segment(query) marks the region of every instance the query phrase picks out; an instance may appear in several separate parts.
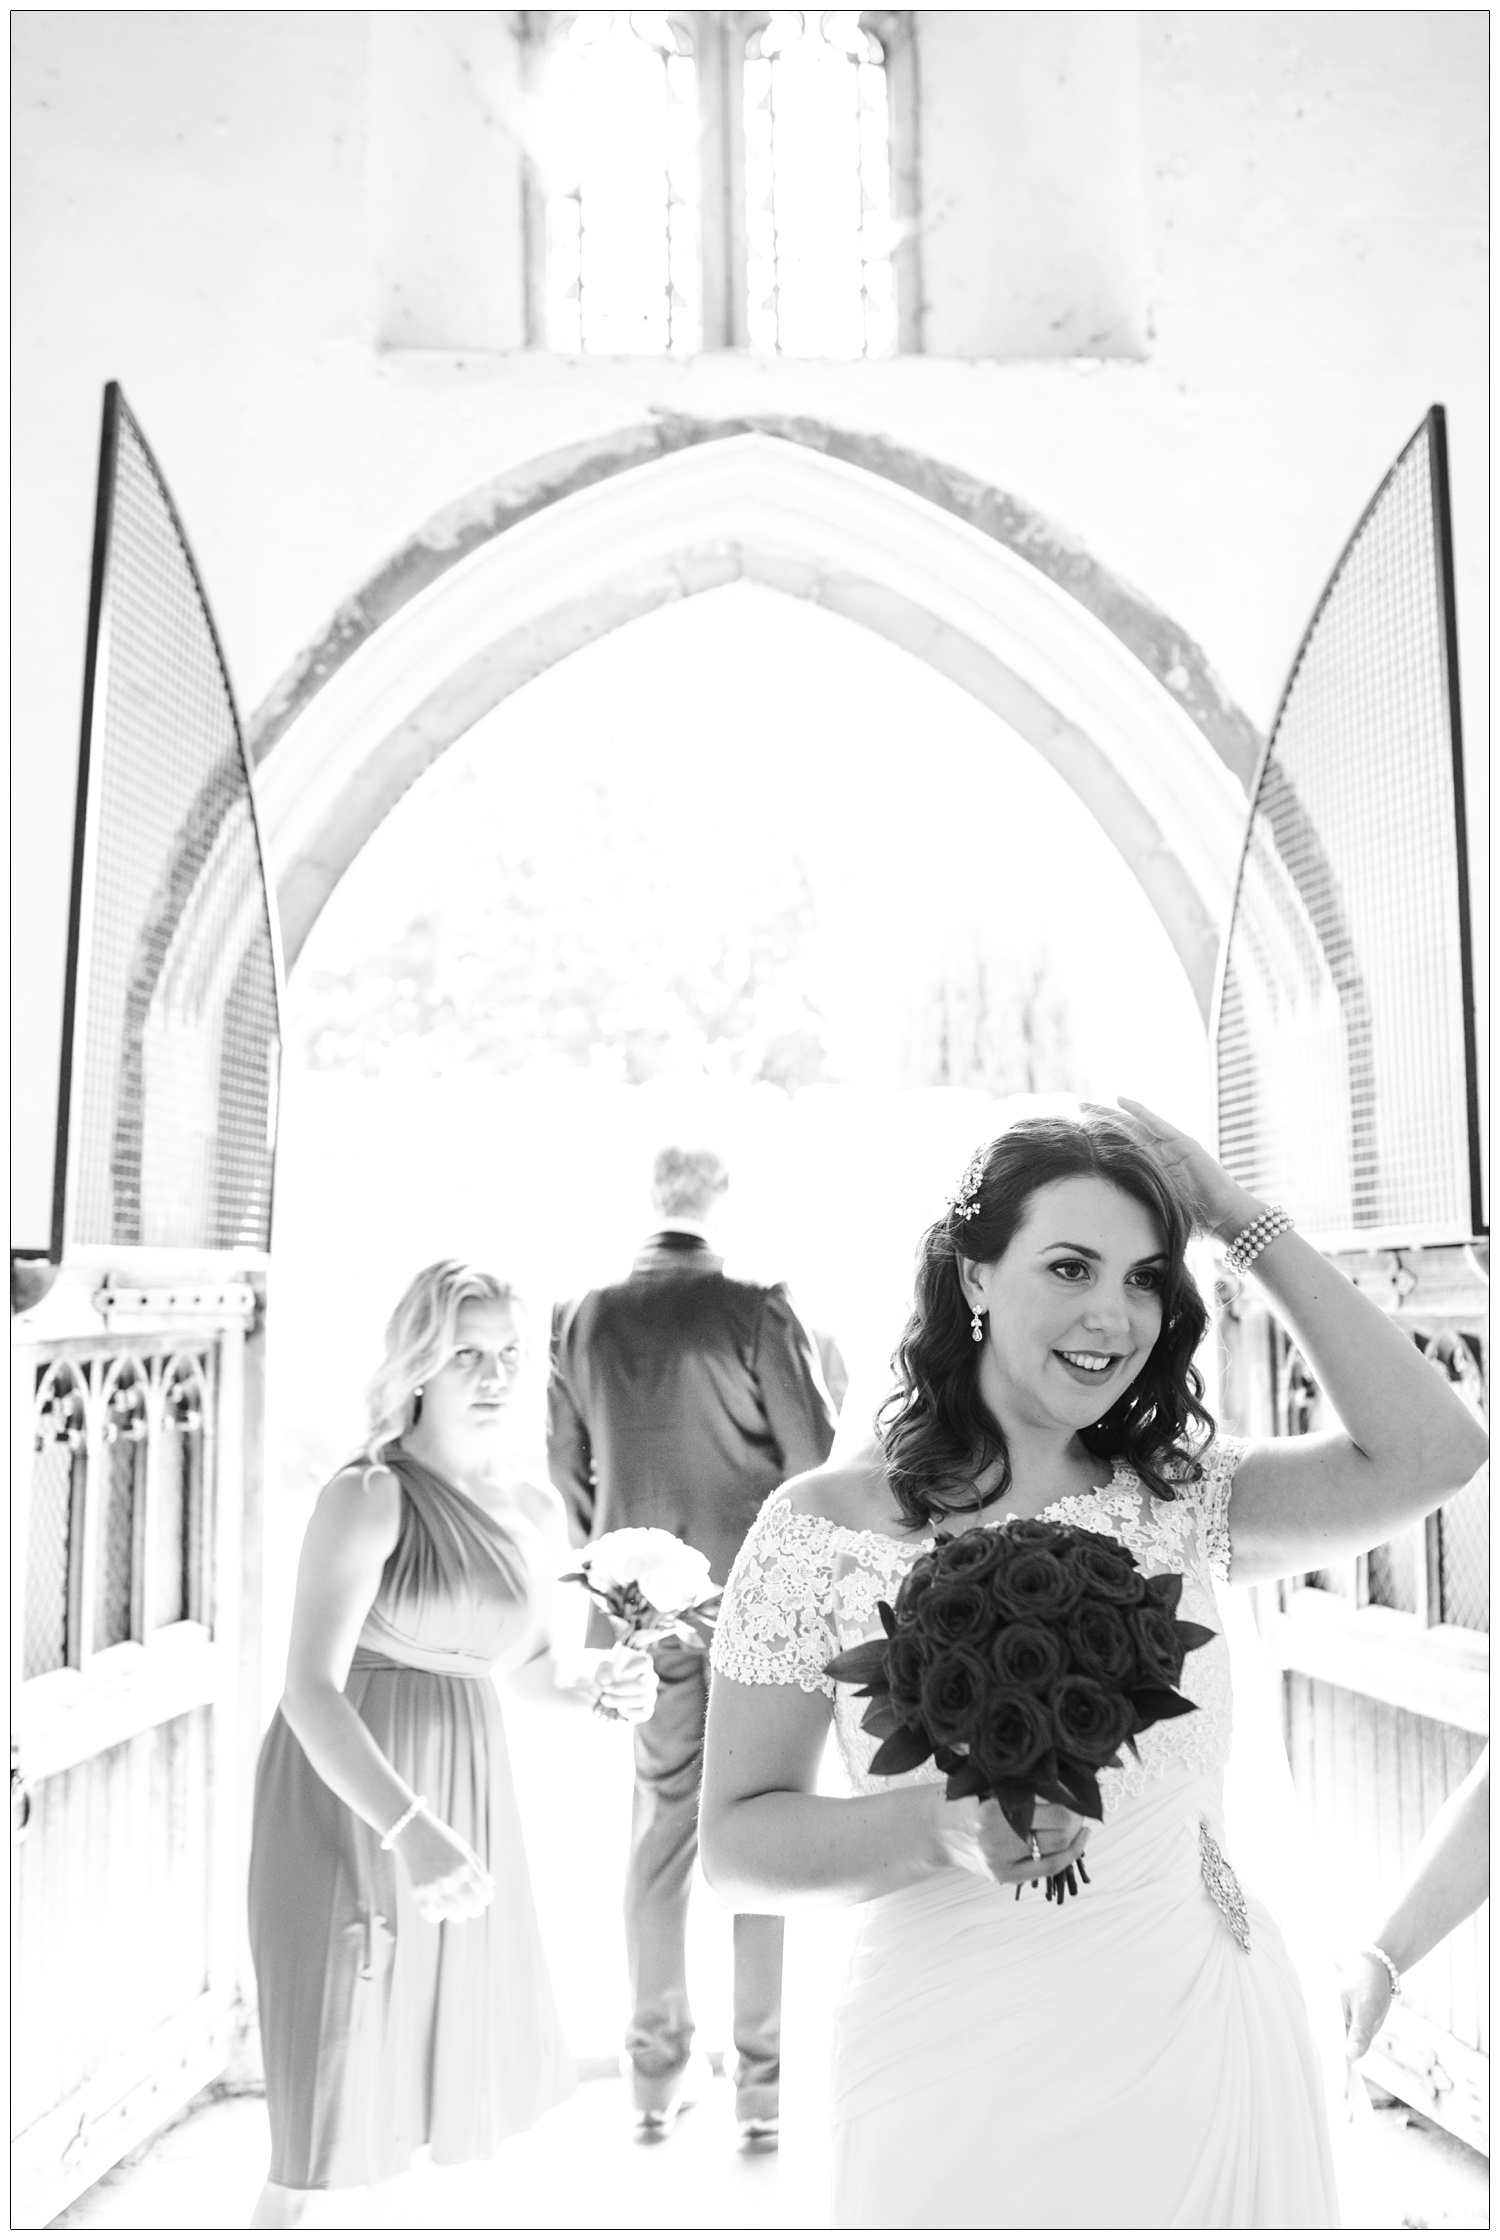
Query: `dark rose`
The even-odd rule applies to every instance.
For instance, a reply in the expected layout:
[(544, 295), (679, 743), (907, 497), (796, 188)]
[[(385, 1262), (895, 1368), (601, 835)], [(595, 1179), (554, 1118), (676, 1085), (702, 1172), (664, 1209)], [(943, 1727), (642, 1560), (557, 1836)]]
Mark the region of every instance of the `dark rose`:
[(898, 1617), (909, 1618), (913, 1616), (938, 1578), (935, 1558), (931, 1553), (919, 1557), (899, 1588), (895, 1601), (895, 1609)]
[(946, 1580), (977, 1579), (987, 1576), (1001, 1558), (1003, 1551), (994, 1532), (981, 1528), (975, 1528), (955, 1535), (944, 1543), (938, 1551), (937, 1561), (939, 1575)]
[(1052, 1628), (1031, 1620), (1016, 1620), (1003, 1627), (991, 1648), (990, 1661), (995, 1673), (1003, 1683), (1030, 1689), (1043, 1696), (1062, 1675), (1066, 1661), (1061, 1643)]
[(968, 1741), (993, 1680), (984, 1661), (970, 1649), (960, 1645), (946, 1648), (930, 1664), (924, 1676), (921, 1691), (921, 1715), (928, 1732), (939, 1744)]
[(1075, 1673), (1058, 1682), (1051, 1692), (1050, 1707), (1059, 1754), (1073, 1758), (1092, 1768), (1110, 1761), (1135, 1726), (1134, 1708), (1123, 1694), (1086, 1675)]
[(1082, 1585), (1061, 1555), (1042, 1547), (1026, 1546), (1009, 1551), (1005, 1562), (987, 1584), (1000, 1607), (1012, 1617), (1047, 1620), (1062, 1616), (1080, 1601)]
[(886, 1667), (892, 1701), (903, 1714), (916, 1711), (920, 1702), (923, 1675), (929, 1659), (918, 1634), (902, 1627), (891, 1639), (886, 1650)]
[(1050, 1755), (1053, 1744), (1053, 1723), (1046, 1705), (1028, 1691), (1019, 1689), (992, 1689), (970, 1743), (973, 1757), (990, 1784), (1024, 1780)]
[(1043, 1518), (1014, 1520), (1003, 1528), (1005, 1540), (1015, 1546), (1055, 1548), (1065, 1545), (1071, 1536), (1070, 1528)]
[(1075, 1668), (1112, 1687), (1128, 1686), (1134, 1679), (1139, 1651), (1125, 1615), (1110, 1603), (1085, 1601), (1067, 1620), (1066, 1633)]
[(1067, 1554), (1067, 1566), (1082, 1592), (1092, 1599), (1101, 1599), (1124, 1606), (1139, 1604), (1145, 1597), (1145, 1583), (1130, 1552), (1118, 1543), (1097, 1534), (1082, 1535)]
[(1175, 1688), (1181, 1676), (1185, 1651), (1179, 1639), (1177, 1622), (1167, 1611), (1149, 1601), (1129, 1613), (1129, 1620), (1138, 1662), (1139, 1681), (1148, 1685)]
[(995, 1614), (985, 1585), (965, 1580), (950, 1582), (938, 1579), (921, 1599), (919, 1619), (920, 1631), (933, 1643), (943, 1648), (959, 1641), (985, 1641), (993, 1630)]

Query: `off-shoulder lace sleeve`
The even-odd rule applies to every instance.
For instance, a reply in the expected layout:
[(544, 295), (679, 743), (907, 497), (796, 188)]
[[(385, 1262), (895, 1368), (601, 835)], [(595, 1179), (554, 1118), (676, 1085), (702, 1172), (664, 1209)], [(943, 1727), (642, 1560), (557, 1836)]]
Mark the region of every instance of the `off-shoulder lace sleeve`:
[(818, 1689), (832, 1698), (835, 1689), (821, 1668), (838, 1651), (831, 1618), (834, 1525), (827, 1519), (793, 1512), (788, 1495), (777, 1493), (768, 1498), (740, 1549), (726, 1586), (711, 1645), (713, 1670), (740, 1682), (796, 1684), (809, 1693)]
[(1202, 1458), (1205, 1476), (1191, 1488), (1191, 1497), (1198, 1511), (1203, 1549), (1214, 1585), (1221, 1589), (1228, 1586), (1232, 1552), (1230, 1525), (1230, 1501), (1234, 1476), (1247, 1450), (1247, 1440), (1220, 1435)]

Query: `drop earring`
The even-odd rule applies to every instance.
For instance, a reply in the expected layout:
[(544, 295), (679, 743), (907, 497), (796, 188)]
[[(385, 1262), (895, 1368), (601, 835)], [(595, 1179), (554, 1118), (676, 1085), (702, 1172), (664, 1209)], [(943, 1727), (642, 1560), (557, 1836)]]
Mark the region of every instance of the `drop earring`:
[(976, 1344), (982, 1343), (984, 1334), (981, 1309), (976, 1305), (973, 1309), (971, 1321), (971, 1333), (973, 1340)]

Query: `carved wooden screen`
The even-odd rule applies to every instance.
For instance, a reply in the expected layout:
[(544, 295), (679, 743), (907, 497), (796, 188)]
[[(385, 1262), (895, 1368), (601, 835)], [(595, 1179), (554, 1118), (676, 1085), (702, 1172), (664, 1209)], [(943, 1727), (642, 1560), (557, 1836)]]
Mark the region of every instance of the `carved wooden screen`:
[(1455, 1241), (1483, 1231), (1464, 815), (1444, 420), (1435, 406), (1378, 489), (1327, 586), (1296, 658), (1257, 781), (1223, 966), (1215, 1032), (1220, 1157), (1246, 1186), (1295, 1210), (1300, 1226), (1325, 1246)]
[(246, 759), (227, 674), (197, 571), (161, 474), (116, 383), (106, 389), (85, 681), (53, 1248), (139, 1246), (263, 1252), (268, 1244), (280, 1045), (277, 950)]

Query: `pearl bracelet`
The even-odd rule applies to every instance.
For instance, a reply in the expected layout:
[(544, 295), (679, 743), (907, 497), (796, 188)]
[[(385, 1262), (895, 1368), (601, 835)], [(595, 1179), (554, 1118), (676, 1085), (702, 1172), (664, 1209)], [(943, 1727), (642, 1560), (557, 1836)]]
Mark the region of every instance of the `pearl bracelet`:
[(1402, 1996), (1401, 1977), (1395, 1964), (1388, 1954), (1377, 1945), (1370, 1944), (1360, 1948), (1361, 1956), (1373, 1957), (1383, 1965), (1389, 1976), (1392, 2000), (1397, 1999)]
[(1225, 1265), (1236, 1274), (1244, 1274), (1267, 1245), (1276, 1237), (1292, 1229), (1294, 1225), (1292, 1217), (1282, 1206), (1271, 1205), (1232, 1240), (1225, 1253)]
[(380, 1846), (382, 1850), (390, 1850), (399, 1836), (418, 1814), (426, 1808), (427, 1801), (424, 1796), (416, 1796), (381, 1839)]

